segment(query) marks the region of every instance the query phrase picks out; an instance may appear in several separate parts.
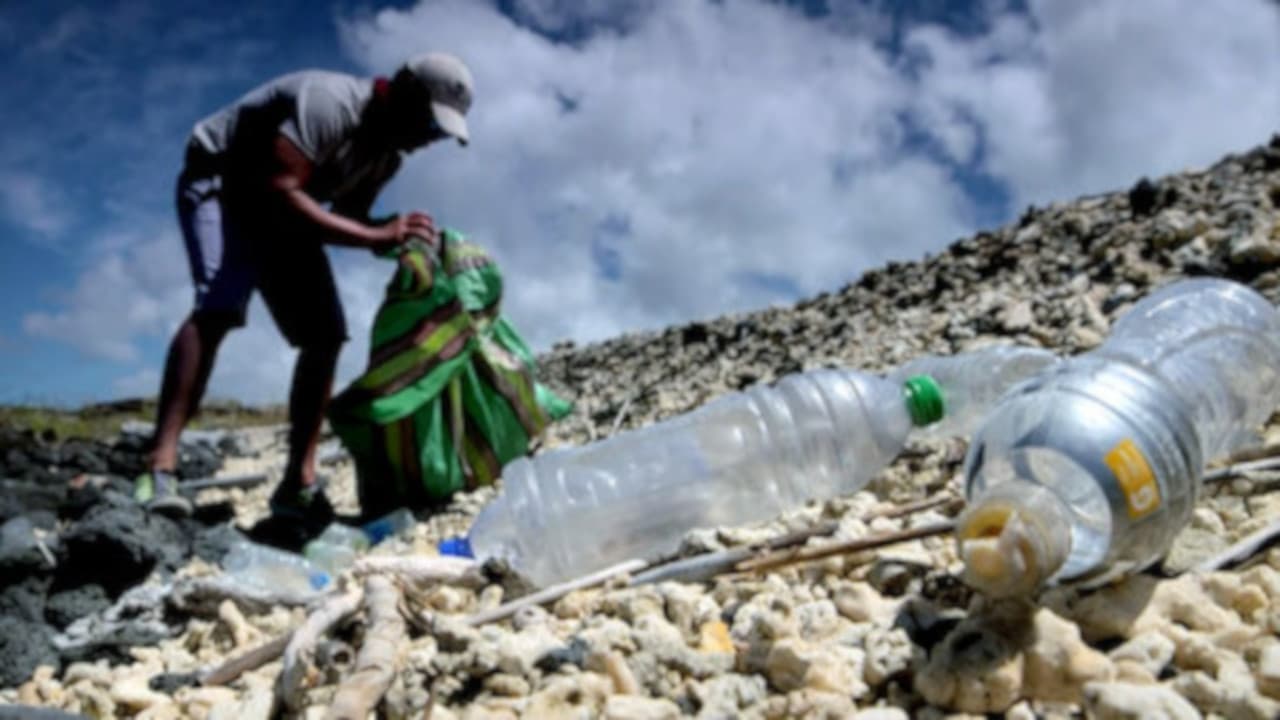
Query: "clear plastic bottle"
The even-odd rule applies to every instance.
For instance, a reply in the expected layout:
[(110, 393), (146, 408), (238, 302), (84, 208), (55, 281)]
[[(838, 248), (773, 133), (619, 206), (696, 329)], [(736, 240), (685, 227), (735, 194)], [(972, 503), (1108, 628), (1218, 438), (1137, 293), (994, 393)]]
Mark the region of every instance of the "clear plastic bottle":
[(368, 549), (371, 543), (369, 537), (362, 529), (337, 522), (329, 524), (321, 534), (306, 544), (303, 550), (304, 557), (329, 574), (335, 575), (351, 565), (359, 554)]
[(376, 545), (386, 539), (404, 535), (416, 525), (416, 518), (409, 509), (401, 508), (386, 515), (365, 524), (361, 529), (371, 545)]
[(363, 552), (389, 538), (404, 534), (415, 525), (416, 519), (410, 511), (402, 508), (357, 527), (338, 522), (330, 523), (320, 535), (305, 545), (303, 555), (323, 570), (331, 574), (337, 574), (354, 563), (355, 559)]
[[(467, 537), (442, 542), (441, 552), (503, 558), (537, 584), (547, 585), (634, 558), (650, 558), (675, 549), (682, 536), (692, 529), (762, 521), (811, 500), (855, 493), (899, 454), (912, 428), (938, 421), (948, 390), (924, 375), (894, 379), (852, 370), (824, 369), (788, 375), (771, 386), (763, 384), (719, 398), (694, 411), (581, 447), (555, 450), (509, 463), (503, 471), (503, 492), (481, 512)], [(972, 378), (990, 359), (976, 355), (937, 359), (932, 368), (947, 378)], [(1018, 379), (1011, 371), (1001, 376), (1009, 385)]]
[(1280, 313), (1264, 298), (1244, 285), (1227, 280), (1200, 278), (1171, 283), (1139, 302), (1117, 323), (1110, 337), (1097, 349), (1051, 367), (1002, 398), (972, 439), (965, 466), (968, 508), (958, 521), (957, 534), (969, 584), (991, 596), (1029, 595), (1044, 586), (1068, 581), (1090, 585), (1143, 569), (1161, 557), (1188, 520), (1196, 502), (1205, 462), (1237, 448), (1280, 404)]
[(244, 540), (234, 542), (222, 561), (223, 569), (239, 583), (264, 591), (281, 591), (303, 595), (313, 594), (328, 589), (332, 581), (331, 576), (301, 555)]

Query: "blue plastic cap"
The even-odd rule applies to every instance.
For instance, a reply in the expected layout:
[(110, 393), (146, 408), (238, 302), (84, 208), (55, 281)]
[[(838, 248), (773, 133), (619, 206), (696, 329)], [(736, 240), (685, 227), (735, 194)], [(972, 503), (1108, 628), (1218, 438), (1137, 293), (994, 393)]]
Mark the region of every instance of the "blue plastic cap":
[(474, 558), (474, 553), (468, 538), (464, 536), (462, 537), (446, 538), (438, 543), (438, 549), (441, 555), (454, 556), (468, 558)]
[(376, 545), (392, 535), (394, 531), (391, 521), (384, 519), (368, 522), (362, 529), (370, 541), (370, 545)]
[(328, 573), (320, 571), (309, 574), (309, 581), (313, 589), (317, 590), (321, 590), (327, 587), (330, 583), (331, 579)]

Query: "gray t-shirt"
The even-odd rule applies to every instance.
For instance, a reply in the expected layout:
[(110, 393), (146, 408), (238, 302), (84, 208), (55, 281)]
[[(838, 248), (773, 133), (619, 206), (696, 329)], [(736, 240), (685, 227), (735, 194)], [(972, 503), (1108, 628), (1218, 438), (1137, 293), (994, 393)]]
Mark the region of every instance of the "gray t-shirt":
[[(373, 182), (378, 189), (395, 173), (400, 163), (399, 153), (365, 133), (357, 132), (362, 115), (372, 95), (372, 80), (330, 71), (305, 70), (278, 77), (252, 90), (231, 104), (197, 123), (191, 136), (208, 152), (219, 156), (236, 146), (270, 139), (277, 131), (289, 138), (313, 164), (314, 169), (306, 191), (321, 202), (337, 199), (357, 188)], [(262, 144), (257, 151), (266, 152), (270, 145)]]

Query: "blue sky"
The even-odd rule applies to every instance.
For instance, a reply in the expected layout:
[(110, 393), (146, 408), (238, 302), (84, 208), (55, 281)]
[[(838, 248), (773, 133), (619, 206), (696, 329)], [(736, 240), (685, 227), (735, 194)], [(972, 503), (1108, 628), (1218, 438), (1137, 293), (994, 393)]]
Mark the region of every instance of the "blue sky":
[[(811, 0), (786, 5), (758, 0), (429, 0), (376, 4), (351, 2), (191, 3), (127, 0), (79, 4), (29, 2), (0, 6), (0, 113), (0, 289), (7, 312), (0, 321), (0, 402), (76, 403), (154, 392), (169, 334), (190, 307), (190, 286), (173, 213), (173, 183), (191, 123), (274, 74), (317, 66), (364, 75), (389, 72), (408, 55), (438, 47), (464, 56), (478, 78), (471, 148), (433, 146), (411, 157), (379, 203), (387, 210), (425, 209), (491, 248), (508, 277), (507, 311), (539, 350), (564, 337), (582, 341), (796, 299), (841, 285), (889, 259), (916, 259), (976, 230), (1008, 221), (1027, 205), (1123, 187), (1139, 176), (1200, 166), (1280, 132), (1280, 12), (1267, 0), (1114, 2)], [(227, 341), (211, 393), (257, 402), (283, 401), (292, 356), (256, 302), (247, 328)], [(367, 256), (336, 249), (332, 255), (354, 336), (343, 355), (339, 384), (359, 373), (368, 325), (388, 269)]]

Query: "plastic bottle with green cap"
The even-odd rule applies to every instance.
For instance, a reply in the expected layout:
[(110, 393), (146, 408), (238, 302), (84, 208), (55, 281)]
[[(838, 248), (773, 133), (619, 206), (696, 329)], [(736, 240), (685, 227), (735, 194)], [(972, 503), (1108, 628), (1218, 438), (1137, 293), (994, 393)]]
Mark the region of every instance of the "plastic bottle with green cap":
[[(441, 552), (459, 553), (461, 548), (480, 559), (501, 558), (536, 584), (545, 585), (576, 577), (629, 559), (651, 559), (677, 549), (684, 534), (696, 528), (736, 525), (766, 520), (812, 500), (823, 500), (859, 491), (900, 453), (912, 430), (943, 419), (947, 397), (962, 395), (923, 374), (893, 381), (881, 375), (846, 369), (822, 369), (788, 375), (773, 384), (762, 384), (720, 397), (688, 413), (579, 447), (555, 450), (512, 462), (504, 468), (502, 492), (481, 512), (466, 537), (441, 544)], [(945, 370), (943, 377), (963, 378), (964, 372)], [(976, 368), (975, 360), (951, 359)], [(934, 367), (941, 371), (946, 362), (939, 360)]]
[(1198, 498), (1204, 466), (1253, 440), (1260, 427), (1280, 404), (1280, 313), (1266, 298), (1245, 285), (1216, 277), (1177, 280), (1146, 296), (1118, 320), (1108, 340), (1094, 350), (1066, 360), (1011, 390), (994, 406), (972, 436), (965, 466), (967, 508), (957, 522), (957, 538), (968, 584), (991, 597), (1030, 596), (1054, 584), (1096, 585), (1139, 571), (1159, 560), (1188, 522)]

